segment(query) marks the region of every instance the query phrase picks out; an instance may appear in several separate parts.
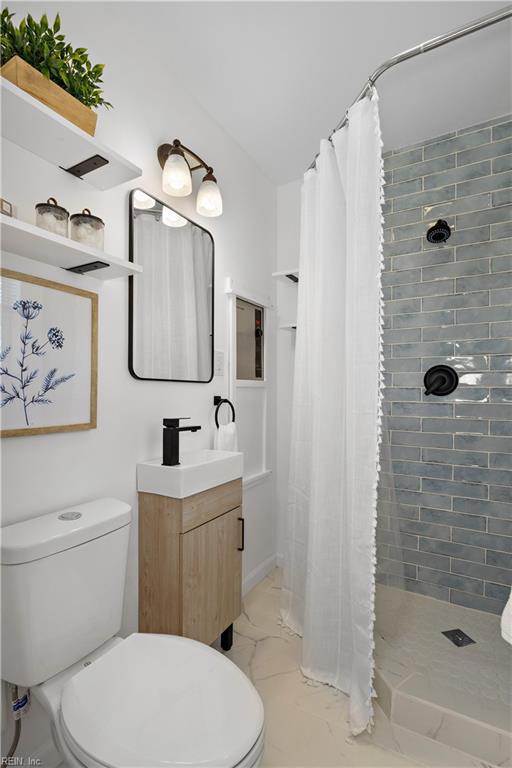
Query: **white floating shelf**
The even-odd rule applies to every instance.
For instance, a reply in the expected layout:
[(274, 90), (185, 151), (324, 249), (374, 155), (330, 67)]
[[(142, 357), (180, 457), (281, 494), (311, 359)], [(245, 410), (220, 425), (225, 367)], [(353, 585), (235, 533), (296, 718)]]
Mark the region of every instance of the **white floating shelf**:
[(93, 170), (80, 178), (100, 190), (106, 190), (141, 176), (141, 169), (112, 150), (102, 145), (94, 138), (4, 78), (0, 78), (2, 103), (2, 137), (65, 170), (95, 156), (103, 157), (109, 163)]
[(280, 329), (283, 330), (292, 331), (296, 331), (297, 327), (296, 323), (288, 323), (290, 324), (285, 324), (280, 326)]
[(100, 250), (83, 245), (70, 239), (49, 232), (43, 229), (16, 219), (1, 215), (1, 250), (7, 252), (65, 269), (99, 261), (109, 265), (86, 273), (87, 275), (104, 281), (141, 273), (143, 268), (126, 260), (109, 255)]
[(291, 282), (295, 284), (299, 282), (299, 272), (298, 267), (294, 269), (284, 270), (272, 273), (273, 278), (282, 280), (287, 283)]

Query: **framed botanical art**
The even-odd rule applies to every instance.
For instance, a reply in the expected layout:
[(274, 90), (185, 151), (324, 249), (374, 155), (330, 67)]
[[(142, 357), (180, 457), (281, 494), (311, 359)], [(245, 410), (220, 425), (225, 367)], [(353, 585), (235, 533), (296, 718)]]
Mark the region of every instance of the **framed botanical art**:
[(1, 437), (9, 437), (91, 429), (96, 428), (97, 386), (97, 350), (98, 298), (97, 294), (66, 285), (1, 268), (0, 394)]

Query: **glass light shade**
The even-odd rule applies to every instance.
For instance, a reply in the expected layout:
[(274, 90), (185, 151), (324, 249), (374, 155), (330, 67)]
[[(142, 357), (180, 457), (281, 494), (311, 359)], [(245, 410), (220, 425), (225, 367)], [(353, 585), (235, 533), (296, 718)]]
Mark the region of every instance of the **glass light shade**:
[(192, 191), (192, 179), (189, 166), (184, 157), (177, 153), (169, 155), (164, 165), (162, 177), (162, 187), (164, 192), (170, 195), (179, 197), (188, 196)]
[(223, 207), (222, 198), (218, 184), (214, 180), (202, 180), (197, 196), (196, 210), (200, 215), (208, 217), (216, 217), (221, 215), (223, 211)]
[(153, 207), (155, 203), (154, 199), (141, 190), (138, 189), (134, 191), (133, 200), (134, 206), (138, 209), (149, 209)]
[(171, 227), (182, 227), (187, 224), (187, 220), (176, 212), (169, 208), (163, 207), (162, 212), (162, 221), (164, 225)]

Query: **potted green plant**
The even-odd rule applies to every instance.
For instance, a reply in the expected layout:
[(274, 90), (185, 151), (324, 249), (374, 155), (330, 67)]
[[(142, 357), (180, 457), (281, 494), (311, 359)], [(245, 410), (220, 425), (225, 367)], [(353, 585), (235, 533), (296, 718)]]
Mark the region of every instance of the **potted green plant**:
[(1, 41), (1, 75), (91, 135), (95, 133), (97, 115), (93, 108), (99, 106), (112, 107), (110, 103), (104, 100), (101, 87), (104, 64), (92, 65), (85, 48), (73, 48), (60, 32), (60, 18), (58, 13), (52, 26), (44, 13), (38, 23), (29, 13), (16, 28), (8, 8), (4, 8), (1, 13), (0, 23)]

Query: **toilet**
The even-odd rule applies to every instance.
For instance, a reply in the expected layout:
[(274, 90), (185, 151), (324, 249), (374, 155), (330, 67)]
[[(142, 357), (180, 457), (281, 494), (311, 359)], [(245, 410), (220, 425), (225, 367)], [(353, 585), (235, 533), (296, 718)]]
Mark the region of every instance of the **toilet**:
[(262, 701), (253, 685), (231, 661), (213, 648), (185, 637), (135, 633), (124, 639), (117, 636), (121, 623), (131, 512), (130, 506), (116, 499), (102, 499), (2, 528), (2, 679), (28, 688), (50, 716), (56, 748), (71, 768), (159, 768), (254, 768), (261, 763), (264, 744), (264, 714)]

